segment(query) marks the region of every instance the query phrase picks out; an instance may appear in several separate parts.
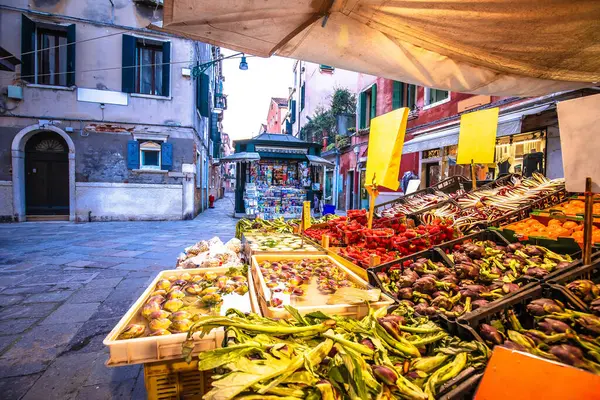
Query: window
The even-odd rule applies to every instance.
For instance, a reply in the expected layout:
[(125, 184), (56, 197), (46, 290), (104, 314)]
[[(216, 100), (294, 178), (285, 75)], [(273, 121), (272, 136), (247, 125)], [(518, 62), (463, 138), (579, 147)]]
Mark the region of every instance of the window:
[(136, 93), (154, 95), (162, 95), (162, 48), (158, 46), (150, 45), (139, 42), (138, 41), (136, 51), (136, 87), (135, 89)]
[(428, 108), (442, 104), (450, 100), (450, 95), (449, 91), (441, 90), (437, 89), (425, 88), (424, 99), (424, 107)]
[(156, 140), (148, 138), (137, 140), (129, 140), (127, 150), (127, 163), (128, 169), (137, 170), (137, 169), (146, 170), (163, 170), (167, 171), (172, 169), (173, 164), (172, 149), (172, 144), (165, 141), (167, 139), (160, 139)]
[(201, 188), (202, 178), (202, 164), (201, 153), (197, 151), (196, 156), (196, 188), (200, 189)]
[(376, 117), (377, 93), (377, 84), (373, 84), (370, 88), (360, 93), (359, 100), (359, 129), (364, 129), (370, 127), (370, 120)]
[(301, 86), (300, 99), (300, 111), (304, 110), (305, 106), (305, 84), (304, 82)]
[(140, 169), (161, 170), (161, 146), (154, 142), (148, 141), (140, 144)]
[(407, 84), (399, 81), (393, 81), (392, 109), (398, 109), (396, 108), (406, 107), (412, 110), (415, 108), (416, 102), (416, 86), (411, 84)]
[(30, 82), (43, 85), (64, 86), (71, 86), (75, 84), (75, 25), (64, 26), (32, 21), (22, 14), (22, 33), (21, 78)]
[(171, 57), (170, 42), (163, 42), (144, 38), (140, 38), (128, 35), (123, 35), (122, 64), (122, 91), (128, 93), (134, 93), (168, 97), (170, 93), (170, 72), (171, 68), (170, 61)]

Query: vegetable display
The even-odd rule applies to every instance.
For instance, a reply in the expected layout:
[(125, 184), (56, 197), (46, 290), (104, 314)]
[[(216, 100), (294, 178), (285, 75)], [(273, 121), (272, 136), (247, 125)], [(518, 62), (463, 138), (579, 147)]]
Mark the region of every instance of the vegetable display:
[[(561, 237), (569, 237), (574, 239), (578, 243), (583, 244), (583, 223), (570, 220), (565, 221), (557, 219), (550, 219), (546, 225), (533, 217), (525, 220), (504, 226), (503, 229), (514, 231), (516, 234), (528, 237), (540, 237), (554, 239)], [(600, 229), (594, 225), (592, 227), (592, 243), (600, 243)]]
[(399, 203), (395, 204), (391, 207), (380, 212), (380, 216), (392, 218), (402, 215), (418, 213), (426, 208), (433, 206), (439, 203), (450, 199), (450, 196), (440, 191), (437, 191), (433, 193), (424, 193), (416, 194), (413, 196), (409, 196), (399, 199)]
[[(445, 389), (444, 385), (459, 376), (464, 377), (484, 367), (489, 357), (488, 348), (478, 341), (463, 341), (450, 335), (426, 318), (415, 318), (409, 315), (385, 314), (385, 309), (372, 312), (361, 321), (317, 312), (302, 316), (293, 308), (287, 307), (288, 312), (295, 318), (286, 320), (273, 320), (252, 314), (246, 315), (231, 309), (225, 317), (201, 317), (188, 332), (188, 339), (197, 331), (202, 335), (214, 328), (223, 327), (231, 339), (226, 347), (200, 353), (198, 367), (202, 371), (217, 370), (210, 392), (205, 395), (204, 400), (225, 400), (237, 398), (254, 399), (370, 399), (394, 399), (399, 398), (423, 400), (433, 399)], [(191, 361), (192, 340), (184, 345), (184, 352)]]
[(325, 294), (334, 294), (339, 288), (346, 287), (358, 287), (355, 283), (348, 279), (346, 272), (326, 258), (318, 258), (316, 259), (296, 259), (272, 261), (265, 261), (260, 264), (259, 269), (266, 283), (267, 288), (271, 291), (270, 304), (273, 307), (284, 307), (285, 295), (294, 296), (304, 296), (310, 284), (316, 284), (319, 291)]
[[(452, 227), (447, 224), (446, 221), (436, 220), (433, 224), (427, 225), (422, 225), (412, 228), (405, 224), (401, 224), (397, 225), (397, 233), (392, 234), (392, 228), (382, 228), (373, 231), (381, 233), (377, 234), (364, 228), (360, 231), (362, 234), (362, 240), (346, 247), (342, 247), (337, 250), (340, 255), (352, 261), (361, 267), (366, 268), (370, 267), (370, 263), (371, 255), (374, 254), (380, 257), (380, 262), (383, 263), (389, 262), (424, 250), (455, 238), (455, 232)], [(385, 235), (381, 235), (385, 231)]]
[(187, 332), (192, 324), (199, 316), (217, 312), (225, 296), (244, 296), (248, 291), (248, 283), (244, 271), (240, 269), (230, 268), (225, 274), (210, 271), (193, 274), (185, 273), (179, 276), (171, 276), (157, 282), (155, 288), (139, 311), (138, 315), (134, 317), (135, 321), (126, 327), (119, 335), (118, 339), (130, 339), (145, 336), (159, 336)]
[(571, 282), (565, 285), (565, 288), (572, 294), (582, 301), (593, 314), (600, 316), (600, 283), (596, 283), (591, 280), (585, 279), (580, 279)]
[[(575, 199), (550, 207), (550, 210), (556, 211), (560, 211), (566, 215), (573, 216), (579, 215), (579, 214), (583, 215), (585, 211), (584, 208), (585, 204), (584, 200)], [(600, 202), (597, 200), (600, 200), (600, 196), (595, 195), (595, 201), (593, 205), (593, 215), (600, 215)]]
[(420, 258), (405, 265), (392, 266), (382, 271), (378, 271), (376, 275), (384, 289), (407, 305), (413, 308), (418, 314), (431, 316), (440, 313), (450, 317), (458, 317), (477, 309), (518, 290), (523, 283), (515, 280), (521, 277), (539, 278), (558, 268), (566, 267), (571, 261), (569, 257), (556, 254), (542, 247), (516, 244), (505, 247), (490, 241), (474, 241), (456, 245), (449, 257), (455, 264), (449, 267), (442, 262), (424, 258)]
[[(282, 217), (269, 220), (258, 218), (252, 220), (243, 218), (238, 221), (236, 225), (236, 238), (240, 239), (245, 232), (253, 231), (265, 233), (272, 233), (293, 234), (300, 222), (300, 220), (296, 219), (286, 220)], [(311, 224), (321, 224), (338, 218), (338, 216), (333, 214), (329, 214), (318, 218), (311, 217)]]
[(293, 252), (300, 251), (315, 252), (319, 250), (314, 246), (302, 240), (302, 238), (298, 236), (289, 234), (272, 234), (268, 235), (262, 234), (250, 234), (245, 236), (248, 247), (254, 252), (264, 252), (268, 251), (281, 252)]
[[(500, 345), (512, 349), (527, 352), (551, 360), (556, 361), (589, 371), (596, 374), (600, 374), (600, 317), (590, 314), (576, 311), (566, 308), (560, 301), (546, 298), (541, 298), (532, 301), (526, 305), (526, 314), (517, 316), (514, 310), (509, 309), (488, 324), (482, 324), (477, 328), (481, 336), (489, 345)], [(525, 329), (526, 322), (530, 322), (531, 329)]]

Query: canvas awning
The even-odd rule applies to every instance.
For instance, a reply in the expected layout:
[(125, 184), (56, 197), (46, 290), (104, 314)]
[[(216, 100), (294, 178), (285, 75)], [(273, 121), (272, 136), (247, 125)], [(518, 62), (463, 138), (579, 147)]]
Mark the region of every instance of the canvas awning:
[(423, 0), (410, 2), (402, 0), (263, 0), (259, 2), (234, 0), (164, 0), (164, 21), (159, 29), (193, 39), (264, 57), (278, 55), (361, 72), (409, 83), (459, 92), (526, 97), (596, 85), (600, 79), (600, 0), (501, 0)]
[[(454, 145), (458, 144), (460, 124), (460, 119), (451, 124), (447, 125), (442, 128), (421, 134), (413, 139), (404, 143), (403, 154), (406, 154)], [(544, 105), (533, 106), (528, 108), (502, 114), (499, 118), (496, 137), (500, 137), (521, 133), (521, 129), (523, 118), (527, 116), (543, 112), (554, 106), (553, 104), (542, 104)]]
[(312, 155), (305, 155), (308, 160), (310, 165), (333, 167), (335, 164), (321, 157)]
[(261, 159), (260, 155), (256, 152), (242, 152), (238, 153), (235, 153), (224, 157), (220, 159), (220, 163), (237, 162), (245, 163), (246, 162), (258, 161)]

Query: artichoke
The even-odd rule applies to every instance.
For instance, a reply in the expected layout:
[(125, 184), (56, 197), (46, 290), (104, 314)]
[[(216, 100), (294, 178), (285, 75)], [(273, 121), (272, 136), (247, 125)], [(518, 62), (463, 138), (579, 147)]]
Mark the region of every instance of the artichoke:
[(559, 302), (550, 299), (544, 298), (534, 300), (529, 304), (527, 306), (527, 311), (531, 314), (535, 316), (543, 316), (549, 314), (556, 313), (560, 313), (564, 312), (563, 306), (559, 304)]
[(166, 301), (163, 306), (164, 309), (171, 312), (175, 312), (182, 308), (184, 304), (182, 300), (180, 299), (172, 299)]
[(573, 292), (574, 294), (585, 302), (588, 303), (594, 300), (600, 296), (600, 290), (592, 281), (588, 280), (576, 280), (566, 285), (566, 288)]
[(163, 329), (167, 329), (171, 325), (171, 321), (166, 318), (162, 318), (164, 319), (154, 319), (150, 321), (149, 326), (151, 331), (157, 331)]
[(130, 339), (139, 337), (143, 335), (146, 329), (147, 328), (143, 325), (139, 324), (131, 324), (125, 328), (119, 336), (118, 339)]
[(489, 342), (494, 345), (499, 345), (503, 343), (504, 339), (501, 333), (497, 329), (490, 325), (486, 324), (482, 324), (479, 329), (481, 337), (485, 340)]

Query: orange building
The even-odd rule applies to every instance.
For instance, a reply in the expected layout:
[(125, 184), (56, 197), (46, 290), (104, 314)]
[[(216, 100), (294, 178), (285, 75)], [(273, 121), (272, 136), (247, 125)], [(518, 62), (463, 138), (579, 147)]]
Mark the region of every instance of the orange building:
[(287, 113), (288, 107), (288, 99), (286, 98), (272, 97), (270, 102), (269, 107), (267, 118), (266, 131), (268, 133), (284, 133), (284, 125), (283, 123)]

